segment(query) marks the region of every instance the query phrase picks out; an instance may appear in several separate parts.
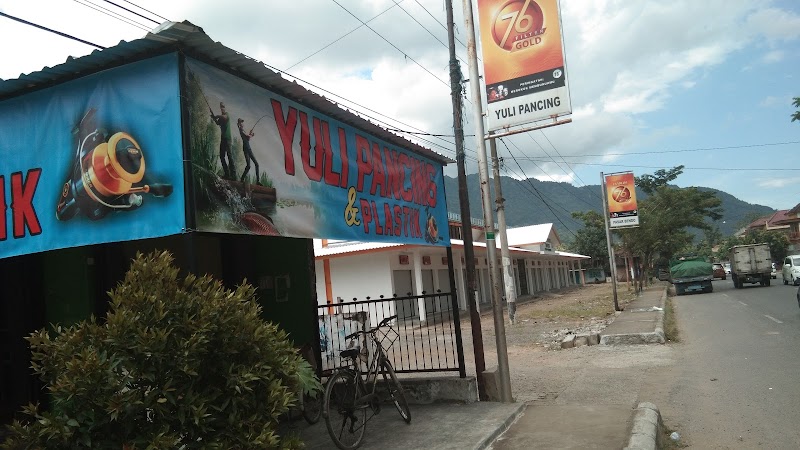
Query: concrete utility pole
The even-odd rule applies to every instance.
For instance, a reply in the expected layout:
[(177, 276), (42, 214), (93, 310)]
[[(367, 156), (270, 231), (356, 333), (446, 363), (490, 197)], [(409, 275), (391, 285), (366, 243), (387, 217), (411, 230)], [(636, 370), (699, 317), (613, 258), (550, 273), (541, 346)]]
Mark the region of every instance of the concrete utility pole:
[[(495, 196), (498, 224), (499, 237), (501, 244), (501, 251), (503, 278), (504, 282), (506, 304), (507, 304), (509, 320), (512, 325), (515, 323), (516, 303), (516, 292), (514, 279), (512, 262), (508, 246), (507, 228), (502, 191), (499, 167), (499, 160), (497, 154), (495, 138), (489, 138), (493, 170)], [(523, 266), (517, 270), (526, 270)]]
[(512, 402), (510, 380), (504, 320), (502, 312), (500, 278), (497, 268), (496, 249), (494, 230), (494, 223), (488, 181), (488, 168), (485, 142), (480, 83), (477, 61), (476, 38), (471, 0), (463, 0), (464, 16), (467, 34), (467, 46), (471, 97), (474, 104), (474, 111), (475, 133), (478, 146), (478, 161), (481, 189), (487, 250), (490, 267), (495, 275), (493, 280), (492, 299), (498, 361), (498, 372), (501, 402)]
[(609, 215), (607, 201), (607, 192), (604, 174), (605, 173), (601, 172), (601, 195), (603, 203), (603, 211), (607, 242), (607, 248), (609, 256), (609, 260), (612, 282), (613, 295), (614, 311), (620, 311), (618, 302), (616, 266), (609, 223)]
[(468, 192), (466, 180), (464, 138), (462, 112), (463, 107), (462, 96), (462, 75), (455, 49), (454, 24), (452, 0), (446, 0), (447, 25), (450, 61), (449, 61), (454, 133), (455, 137), (456, 155), (462, 237), (464, 244), (464, 253), (466, 269), (466, 282), (467, 286), (465, 297), (470, 313), (473, 347), (477, 376), (479, 395), (480, 400), (487, 400), (485, 385), (482, 375), (485, 370), (485, 359), (480, 318), (475, 297), (476, 285), (475, 263)]

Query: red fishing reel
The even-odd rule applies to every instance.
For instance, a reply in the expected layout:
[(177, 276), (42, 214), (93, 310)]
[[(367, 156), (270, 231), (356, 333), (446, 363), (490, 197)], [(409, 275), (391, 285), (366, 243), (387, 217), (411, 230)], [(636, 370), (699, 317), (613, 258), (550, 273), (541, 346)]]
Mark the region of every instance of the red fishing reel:
[(92, 107), (73, 131), (77, 139), (75, 160), (65, 183), (57, 206), (56, 215), (59, 220), (66, 221), (81, 212), (92, 220), (99, 220), (111, 211), (136, 209), (143, 204), (143, 194), (150, 194), (157, 197), (165, 197), (171, 194), (173, 189), (171, 184), (147, 183), (145, 175), (145, 160), (141, 147), (133, 137), (125, 132), (117, 132), (109, 137), (104, 131), (96, 127), (94, 118), (96, 110)]

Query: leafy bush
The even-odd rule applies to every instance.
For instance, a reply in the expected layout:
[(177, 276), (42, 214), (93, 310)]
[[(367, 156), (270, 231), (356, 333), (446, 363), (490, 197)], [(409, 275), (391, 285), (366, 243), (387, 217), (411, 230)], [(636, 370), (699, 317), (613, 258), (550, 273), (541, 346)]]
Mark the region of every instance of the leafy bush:
[(296, 438), (282, 441), (276, 432), (278, 418), (296, 401), (296, 394), (312, 379), (309, 366), (303, 362), (284, 332), (260, 318), (261, 310), (255, 300), (255, 288), (244, 284), (232, 292), (212, 278), (189, 275), (181, 280), (168, 252), (137, 255), (123, 282), (110, 293), (111, 307), (105, 324), (92, 319), (68, 328), (56, 327), (53, 333), (41, 329), (28, 338), (32, 348), (32, 367), (46, 384), (52, 406), (47, 412), (31, 404), (23, 410), (33, 420), (11, 424), (6, 448), (111, 448), (115, 449), (204, 448), (270, 448), (301, 445)]

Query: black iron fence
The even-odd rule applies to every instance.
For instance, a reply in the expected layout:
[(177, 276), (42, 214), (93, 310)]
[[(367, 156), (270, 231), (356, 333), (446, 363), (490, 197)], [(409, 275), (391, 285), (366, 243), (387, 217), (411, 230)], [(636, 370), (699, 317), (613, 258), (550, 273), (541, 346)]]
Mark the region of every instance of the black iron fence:
[(322, 367), (321, 371), (326, 374), (332, 369), (346, 364), (339, 354), (350, 344), (344, 337), (358, 330), (369, 330), (386, 317), (397, 315), (398, 319), (391, 326), (398, 334), (391, 334), (382, 344), (397, 373), (433, 372), (459, 372), (461, 377), (465, 377), (465, 370), (458, 307), (452, 294), (438, 292), (424, 295), (372, 299), (356, 300), (318, 306), (318, 321)]

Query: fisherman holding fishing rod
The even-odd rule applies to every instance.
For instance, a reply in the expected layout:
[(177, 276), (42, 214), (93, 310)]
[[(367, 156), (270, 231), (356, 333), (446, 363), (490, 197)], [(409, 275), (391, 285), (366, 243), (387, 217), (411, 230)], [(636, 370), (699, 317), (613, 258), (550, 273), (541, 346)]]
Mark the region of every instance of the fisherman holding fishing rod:
[(220, 101), (220, 115), (215, 115), (209, 104), (209, 110), (213, 121), (219, 126), (221, 133), (220, 146), (219, 144), (220, 160), (225, 178), (235, 181), (235, 168), (231, 153), (231, 134), (230, 119), (226, 111), (224, 103)]
[(250, 169), (250, 161), (252, 161), (255, 167), (256, 183), (260, 185), (259, 165), (253, 154), (250, 144), (250, 140), (254, 135), (253, 129), (254, 131), (255, 123), (249, 132), (244, 130), (244, 119), (238, 118), (237, 124), (242, 142), (242, 147), (245, 158), (246, 164), (244, 171), (241, 177), (241, 182), (244, 182), (247, 175)]

